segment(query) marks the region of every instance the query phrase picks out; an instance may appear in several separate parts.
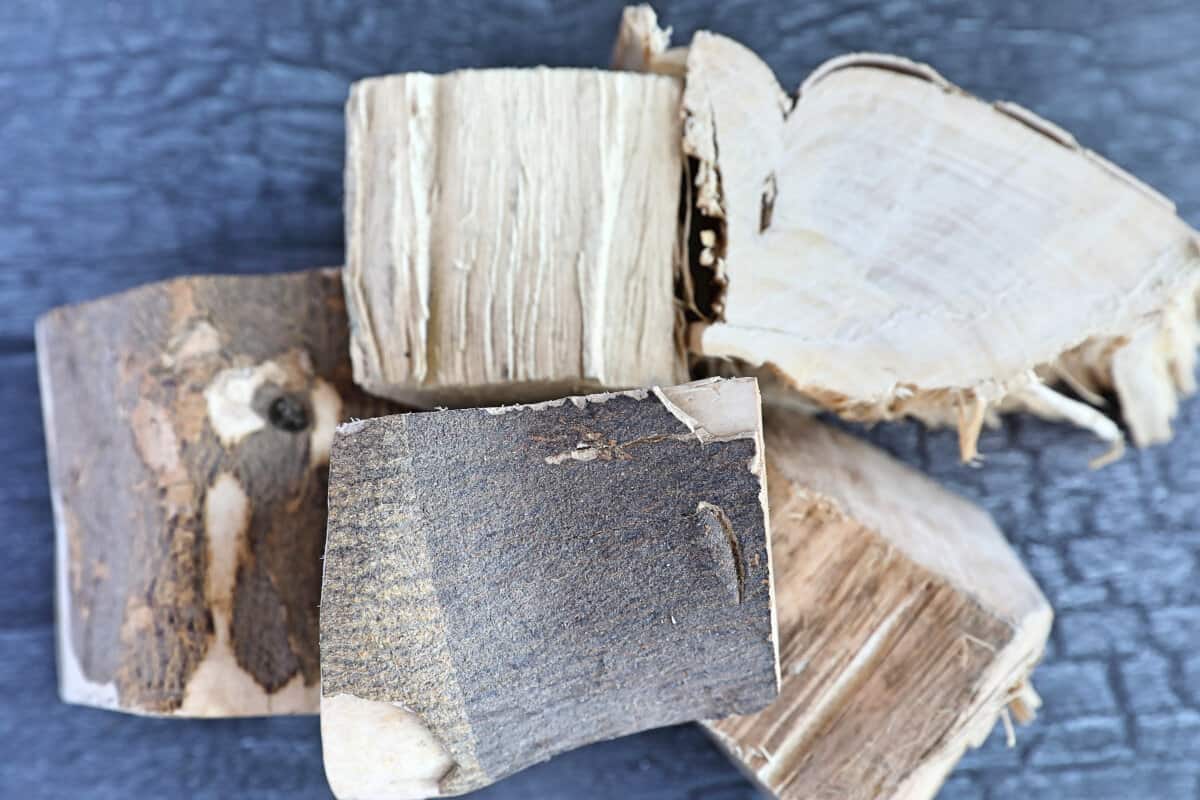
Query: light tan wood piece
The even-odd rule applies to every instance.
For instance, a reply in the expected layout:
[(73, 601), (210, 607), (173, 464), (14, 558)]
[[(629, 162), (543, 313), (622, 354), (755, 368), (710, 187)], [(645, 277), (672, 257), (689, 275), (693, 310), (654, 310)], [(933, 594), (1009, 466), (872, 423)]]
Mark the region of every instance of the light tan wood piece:
[[(873, 421), (906, 415), (959, 427), (964, 458), (973, 458), (980, 426), (997, 411), (1026, 410), (1086, 426), (1119, 450), (1123, 434), (1093, 406), (1056, 393), (1047, 384), (1065, 383), (1087, 401), (1113, 390), (1135, 443), (1148, 444), (1168, 439), (1179, 393), (1193, 392), (1200, 262), (1196, 234), (1175, 215), (1172, 203), (1076, 142), (1067, 132), (1011, 103), (987, 104), (963, 92), (927, 66), (892, 56), (859, 53), (828, 61), (806, 80), (795, 98), (784, 92), (765, 63), (734, 40), (702, 31), (686, 51), (684, 150), (697, 161), (694, 189), (702, 240), (695, 283), (712, 285), (715, 295), (688, 338), (694, 353), (771, 365), (806, 396), (850, 419)], [(619, 42), (617, 64), (651, 70), (680, 59), (646, 8), (629, 10)]]
[(782, 678), (780, 697), (763, 712), (706, 723), (707, 728), (757, 782), (780, 798), (930, 799), (966, 748), (980, 744), (1002, 715), (1028, 721), (1039, 704), (1028, 677), (1043, 651), (1053, 617), (1050, 607), (987, 513), (865, 443), (824, 426), (799, 412), (763, 407)]
[(668, 77), (584, 70), (538, 68), (454, 72), (443, 76), (408, 74), (369, 79), (353, 85), (347, 108), (346, 222), (347, 248), (346, 292), (352, 324), (351, 354), (357, 382), (369, 391), (417, 405), (466, 405), (546, 399), (577, 391), (676, 383), (687, 378), (677, 334), (674, 293), (682, 164), (678, 81)]

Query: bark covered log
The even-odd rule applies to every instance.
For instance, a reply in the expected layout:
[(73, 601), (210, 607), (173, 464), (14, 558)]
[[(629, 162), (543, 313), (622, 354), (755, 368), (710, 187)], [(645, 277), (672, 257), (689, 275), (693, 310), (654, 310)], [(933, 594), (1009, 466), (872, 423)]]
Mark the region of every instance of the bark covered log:
[(368, 79), (353, 85), (347, 108), (346, 224), (347, 255), (346, 290), (353, 329), (352, 352), (356, 380), (369, 391), (417, 405), (463, 406), (546, 399), (574, 392), (674, 383), (686, 379), (678, 334), (673, 285), (680, 256), (677, 221), (682, 173), (678, 82), (667, 78), (595, 70), (544, 69), (463, 71), (441, 76), (410, 74)]
[(57, 539), (58, 650), (60, 693), (65, 701), (143, 714), (194, 716), (237, 716), (317, 711), (317, 614), (329, 449), (336, 424), (348, 418), (395, 410), (354, 388), (348, 357), (348, 328), (337, 269), (260, 277), (196, 277), (153, 284), (93, 302), (52, 310), (38, 321), (38, 357)]
[(776, 695), (777, 683), (758, 396), (754, 380), (740, 379), (560, 400), (536, 405), (399, 415), (342, 426), (334, 441), (330, 486), (330, 515), (321, 611), (322, 729), (327, 776), (338, 797), (404, 798), (467, 792), (570, 748), (656, 726), (759, 709)]
[(857, 439), (826, 427), (802, 413), (766, 407), (764, 413), (782, 678), (780, 698), (758, 714), (706, 723), (710, 731), (757, 783), (784, 800), (815, 798), (929, 800), (967, 747), (980, 745), (1002, 713), (1026, 722), (1040, 703), (1028, 680), (1048, 637), (1053, 612), (987, 513)]

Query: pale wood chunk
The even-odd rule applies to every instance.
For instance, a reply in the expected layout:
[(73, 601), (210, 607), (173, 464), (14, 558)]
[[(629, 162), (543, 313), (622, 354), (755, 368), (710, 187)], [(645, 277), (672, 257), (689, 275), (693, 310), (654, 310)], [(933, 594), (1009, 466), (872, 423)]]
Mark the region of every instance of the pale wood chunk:
[(1028, 721), (1039, 702), (1029, 683), (1030, 672), (1041, 657), (1051, 625), (1051, 608), (986, 512), (850, 435), (834, 431), (800, 412), (765, 407), (764, 420), (782, 675), (781, 696), (762, 712), (705, 723), (714, 736), (761, 786), (784, 800), (811, 798), (928, 800), (967, 747), (978, 746), (1008, 707), (1019, 721)]
[(406, 798), (468, 792), (567, 749), (653, 727), (760, 709), (776, 696), (778, 684), (758, 394), (754, 380), (738, 379), (570, 398), (533, 405), (398, 415), (341, 426), (334, 441), (330, 483), (330, 511), (321, 612), (322, 729), (327, 777), (338, 797)]
[(258, 277), (194, 277), (158, 283), (92, 302), (53, 310), (37, 322), (37, 347), (55, 525), (59, 690), (63, 701), (147, 715), (234, 716), (317, 712), (318, 703), (317, 615), (329, 450), (336, 424), (351, 417), (394, 411), (396, 407), (365, 395), (353, 385), (348, 355), (348, 327), (337, 269)]
[[(987, 104), (963, 92), (926, 65), (883, 54), (854, 54), (829, 61), (806, 80), (795, 98), (783, 91), (765, 62), (733, 40), (701, 31), (686, 52), (684, 151), (695, 160), (695, 188), (701, 243), (693, 282), (711, 287), (712, 297), (688, 337), (694, 354), (734, 358), (755, 366), (769, 364), (808, 397), (850, 419), (873, 421), (907, 415), (960, 428), (964, 459), (974, 457), (979, 428), (998, 411), (1027, 410), (1087, 427), (1119, 450), (1123, 437), (1117, 426), (1097, 409), (1048, 389), (1043, 383), (1066, 383), (1083, 399), (1102, 404), (1101, 393), (1115, 392), (1134, 442), (1147, 445), (1168, 438), (1179, 395), (1194, 391), (1200, 253), (1195, 232), (1178, 218), (1168, 200), (1077, 143), (1062, 129), (1011, 103)], [(647, 70), (672, 53), (647, 10), (630, 9), (619, 40), (642, 42), (641, 57), (628, 45), (617, 50), (620, 63)]]
[(666, 77), (584, 70), (539, 68), (462, 71), (440, 76), (404, 73), (354, 83), (347, 108), (346, 215), (347, 260), (346, 291), (352, 324), (351, 353), (357, 382), (369, 391), (421, 406), (459, 406), (546, 399), (577, 391), (676, 383), (687, 378), (678, 338), (674, 294), (675, 269), (681, 258), (677, 224), (683, 168), (680, 148), (679, 81)]

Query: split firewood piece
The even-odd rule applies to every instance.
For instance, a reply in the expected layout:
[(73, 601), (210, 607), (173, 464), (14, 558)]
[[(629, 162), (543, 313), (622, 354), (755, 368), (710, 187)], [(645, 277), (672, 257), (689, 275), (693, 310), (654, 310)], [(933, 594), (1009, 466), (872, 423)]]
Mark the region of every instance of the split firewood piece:
[(153, 284), (94, 302), (52, 310), (37, 323), (38, 357), (55, 523), (60, 696), (67, 702), (151, 715), (237, 716), (318, 711), (318, 609), (329, 448), (338, 421), (396, 409), (355, 389), (348, 357), (348, 327), (337, 269), (258, 277), (195, 277)]
[(341, 426), (334, 440), (330, 484), (330, 511), (321, 612), (322, 730), (326, 773), (337, 797), (407, 798), (468, 792), (567, 749), (657, 726), (760, 709), (776, 696), (778, 684), (757, 385), (748, 378), (571, 398), (532, 405), (398, 415)]
[(370, 392), (423, 406), (543, 400), (578, 391), (675, 383), (686, 378), (674, 296), (675, 271), (682, 261), (678, 219), (682, 177), (678, 81), (667, 77), (589, 70), (535, 68), (396, 75), (361, 81), (353, 85), (347, 107), (346, 230), (348, 263), (345, 280), (352, 330), (351, 353), (357, 382)]
[(756, 781), (779, 798), (930, 799), (967, 747), (979, 746), (1000, 717), (1028, 721), (1040, 703), (1028, 680), (1048, 638), (1053, 612), (987, 513), (856, 438), (827, 428), (801, 412), (764, 408), (782, 680), (780, 697), (761, 713), (705, 723), (710, 731)]
[(1193, 392), (1200, 260), (1196, 234), (1176, 216), (1169, 201), (1076, 142), (1067, 132), (1011, 103), (986, 104), (952, 85), (928, 66), (886, 55), (854, 54), (828, 62), (807, 79), (794, 99), (781, 89), (767, 65), (745, 47), (721, 36), (699, 32), (685, 52), (670, 50), (648, 7), (627, 12), (616, 63), (671, 73), (682, 58), (686, 64), (684, 151), (693, 159), (699, 248), (693, 284), (707, 287), (688, 341), (694, 353), (772, 365), (805, 395), (848, 418), (871, 421), (907, 415), (960, 427), (963, 457), (974, 457), (979, 427), (995, 411), (1026, 410), (1084, 425), (1119, 448), (1123, 435), (1100, 411), (1051, 390), (1043, 382), (1064, 382), (1087, 401), (1114, 390), (1135, 443), (1146, 444), (1168, 439), (1179, 393)]

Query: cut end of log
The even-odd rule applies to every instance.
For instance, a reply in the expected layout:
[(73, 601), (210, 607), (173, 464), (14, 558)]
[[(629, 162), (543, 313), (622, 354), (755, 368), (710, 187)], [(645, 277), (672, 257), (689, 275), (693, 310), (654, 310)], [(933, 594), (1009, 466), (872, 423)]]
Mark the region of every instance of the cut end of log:
[[(658, 53), (684, 54), (683, 143), (695, 184), (683, 225), (699, 231), (679, 293), (691, 323), (687, 344), (695, 357), (725, 357), (778, 370), (795, 390), (842, 417), (867, 422), (911, 416), (930, 424), (958, 426), (963, 459), (974, 460), (980, 427), (1000, 413), (1023, 410), (1082, 425), (1111, 446), (1099, 464), (1119, 455), (1124, 436), (1102, 413), (1039, 384), (1065, 380), (1085, 402), (1115, 392), (1133, 442), (1143, 445), (1167, 440), (1180, 396), (1194, 392), (1200, 258), (1194, 233), (1160, 194), (1077, 143), (1069, 133), (1013, 103), (981, 103), (926, 65), (886, 54), (856, 53), (831, 60), (814, 71), (793, 99), (785, 93), (766, 64), (739, 43), (704, 31), (684, 50), (666, 51), (668, 33), (646, 7), (627, 9), (618, 40), (617, 63), (649, 71)], [(711, 298), (710, 314), (699, 308), (699, 296)]]
[(345, 693), (323, 698), (320, 702), (322, 745), (326, 777), (335, 796), (340, 800), (419, 800), (441, 796), (441, 782), (456, 766), (449, 753), (419, 716), (405, 709), (402, 704), (367, 700)]

